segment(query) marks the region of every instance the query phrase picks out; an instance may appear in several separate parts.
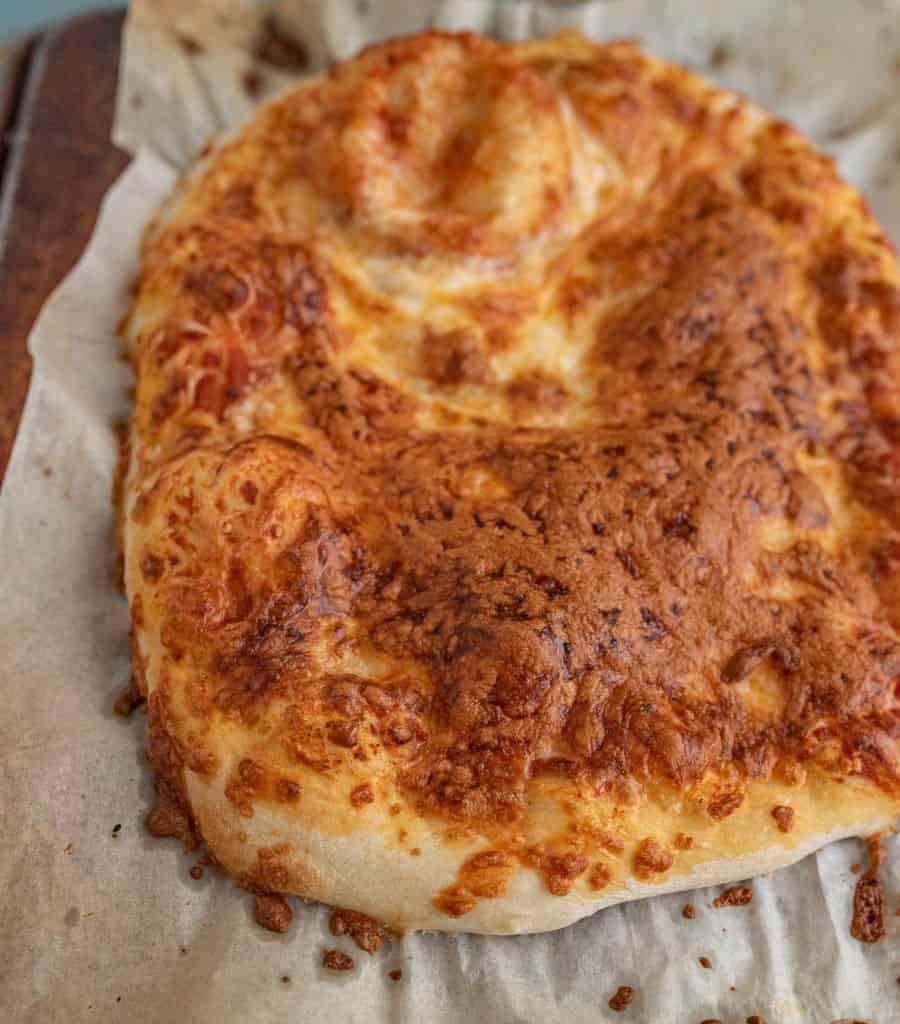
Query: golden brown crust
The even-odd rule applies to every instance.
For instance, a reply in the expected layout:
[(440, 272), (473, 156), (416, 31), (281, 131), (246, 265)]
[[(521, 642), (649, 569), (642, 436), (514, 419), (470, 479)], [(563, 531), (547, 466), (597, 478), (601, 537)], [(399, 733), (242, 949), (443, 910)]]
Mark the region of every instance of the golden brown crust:
[[(555, 897), (678, 872), (741, 851), (728, 846), (768, 792), (766, 828), (787, 843), (795, 809), (786, 787), (852, 779), (873, 801), (858, 823), (896, 813), (900, 779), (896, 685), (900, 676), (900, 276), (891, 250), (856, 193), (789, 127), (624, 43), (597, 47), (575, 36), (516, 46), (436, 33), (382, 44), (276, 101), (192, 174), (179, 201), (149, 234), (128, 338), (138, 374), (126, 531), (128, 593), (140, 605), (152, 711), (189, 773), (223, 782), (223, 800), (238, 819), (280, 813), (321, 825), (315, 778), (342, 780), (345, 829), (388, 832), (386, 806), (402, 802), (404, 820), (462, 829), (457, 872), (428, 900), (452, 918), (505, 895), (516, 870), (536, 870)], [(822, 812), (791, 833), (792, 844), (849, 824)], [(398, 822), (389, 842), (422, 849)], [(525, 826), (538, 812), (545, 825), (534, 839)], [(711, 847), (685, 841), (710, 829)], [(308, 889), (321, 875), (304, 860)]]

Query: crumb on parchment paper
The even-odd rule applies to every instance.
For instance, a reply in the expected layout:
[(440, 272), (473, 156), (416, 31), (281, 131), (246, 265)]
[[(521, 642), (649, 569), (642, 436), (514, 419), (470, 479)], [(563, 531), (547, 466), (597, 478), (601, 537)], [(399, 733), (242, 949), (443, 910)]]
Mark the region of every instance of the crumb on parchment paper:
[(620, 986), (609, 1000), (609, 1004), (610, 1008), (618, 1012), (622, 1012), (629, 1006), (633, 999), (634, 995), (634, 989), (630, 986)]

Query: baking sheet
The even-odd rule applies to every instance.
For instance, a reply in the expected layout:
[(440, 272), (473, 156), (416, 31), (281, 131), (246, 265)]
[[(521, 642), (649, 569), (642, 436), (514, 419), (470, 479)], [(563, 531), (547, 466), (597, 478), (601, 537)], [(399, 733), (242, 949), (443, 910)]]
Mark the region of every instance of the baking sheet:
[[(112, 585), (110, 482), (117, 454), (110, 424), (127, 413), (127, 376), (113, 336), (136, 268), (137, 234), (198, 144), (243, 117), (252, 105), (243, 85), (248, 70), (260, 75), (263, 93), (280, 88), (297, 73), (259, 62), (253, 55), (262, 9), (248, 0), (140, 0), (128, 23), (115, 137), (137, 157), (107, 198), (93, 239), (80, 263), (46, 305), (29, 341), (36, 364), (29, 398), (0, 500), (0, 828), (0, 1015), (5, 1020), (255, 1022), (472, 1021), (743, 1021), (753, 1013), (774, 1024), (855, 1019), (881, 1023), (899, 1020), (900, 845), (893, 839), (882, 875), (888, 895), (888, 937), (870, 947), (849, 938), (855, 862), (866, 861), (861, 842), (839, 843), (770, 878), (756, 879), (750, 907), (713, 910), (714, 888), (612, 908), (559, 933), (517, 938), (411, 936), (372, 958), (328, 934), (325, 908), (299, 905), (289, 934), (273, 936), (252, 923), (252, 900), (210, 870), (196, 882), (179, 844), (151, 839), (142, 826), (153, 793), (143, 757), (143, 715), (124, 722), (112, 713), (113, 698), (128, 678), (127, 607)], [(456, 0), (450, 3), (304, 2), (282, 3), (285, 27), (305, 40), (309, 72), (379, 36), (431, 24), (517, 36), (575, 24), (598, 37), (627, 35), (744, 91), (791, 118), (839, 158), (845, 173), (864, 189), (895, 239), (900, 239), (900, 11), (899, 3), (761, 2), (750, 7), (689, 0), (679, 3), (627, 0), (572, 5)], [(353, 952), (358, 967), (338, 976), (319, 967), (325, 944)], [(621, 1016), (606, 1005), (619, 984), (635, 987), (634, 1001)], [(695, 921), (680, 916), (687, 899), (698, 907)], [(386, 976), (397, 965), (405, 972), (398, 983)]]

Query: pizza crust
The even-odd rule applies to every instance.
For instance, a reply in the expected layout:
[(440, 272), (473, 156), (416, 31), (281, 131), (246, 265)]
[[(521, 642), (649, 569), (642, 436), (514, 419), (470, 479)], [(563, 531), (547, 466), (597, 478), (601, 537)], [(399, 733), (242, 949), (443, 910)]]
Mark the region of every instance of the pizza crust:
[[(434, 35), (367, 50), (359, 126), (353, 122), (357, 68), (353, 63), (270, 102), (249, 127), (202, 157), (145, 237), (143, 271), (126, 332), (139, 376), (123, 522), (136, 677), (150, 703), (152, 766), (179, 793), (216, 861), (256, 892), (285, 892), (364, 912), (394, 928), (503, 933), (549, 931), (623, 900), (742, 879), (787, 865), (833, 840), (896, 827), (898, 743), (873, 717), (869, 737), (842, 739), (830, 717), (807, 723), (810, 753), (799, 766), (795, 746), (741, 747), (750, 724), (764, 738), (791, 712), (795, 653), (766, 638), (721, 661), (719, 608), (700, 621), (715, 669), (683, 675), (667, 726), (648, 738), (640, 731), (597, 772), (595, 723), (537, 734), (507, 794), (507, 767), (520, 757), (449, 760), (448, 713), (429, 710), (447, 688), (472, 686), (474, 711), (485, 712), (477, 678), (483, 664), (529, 679), (535, 663), (553, 676), (547, 713), (571, 717), (603, 691), (603, 667), (571, 668), (562, 638), (497, 623), (497, 638), (479, 626), (462, 647), (459, 681), (438, 683), (433, 658), (397, 642), (369, 606), (354, 605), (358, 548), (380, 537), (379, 494), (359, 496), (344, 461), (361, 436), (373, 449), (397, 432), (462, 438), (464, 431), (589, 431), (598, 401), (582, 383), (596, 369), (596, 330), (578, 318), (596, 304), (615, 329), (618, 305), (642, 301), (642, 279), (678, 257), (678, 241), (707, 207), (732, 215), (726, 193), (701, 191), (642, 253), (627, 224), (591, 236), (605, 189), (631, 189), (679, 207), (675, 186), (639, 178), (655, 117), (710, 175), (767, 132), (774, 141), (743, 185), (778, 223), (778, 234), (756, 209), (728, 229), (761, 269), (782, 246), (789, 266), (821, 243), (804, 241), (810, 195), (827, 188), (857, 231), (851, 238), (886, 295), (898, 284), (897, 267), (859, 201), (789, 130), (750, 105), (620, 44), (599, 48), (575, 36), (506, 48), (477, 38)], [(782, 508), (763, 489), (753, 498), (762, 516), (734, 603), (766, 600), (787, 609), (812, 600), (816, 559), (833, 558), (857, 591), (835, 614), (860, 616), (882, 645), (863, 667), (886, 672), (898, 615), (889, 570), (862, 581), (858, 565), (892, 557), (891, 466), (872, 477), (835, 451), (805, 447), (771, 487), (790, 492)], [(469, 187), (445, 199), (447, 217), (433, 214), (436, 187), (427, 167), (406, 178), (381, 158), (367, 118), (386, 101), (377, 79), (395, 54), (433, 91), (461, 89), (469, 67), (482, 68), (494, 105)], [(315, 122), (322, 90), (345, 130), (347, 167), (314, 135), (305, 169), (316, 195), (335, 193), (351, 212), (348, 228), (321, 227), (318, 200), (286, 179), (265, 202), (257, 194), (284, 170), (273, 155), (284, 132)], [(525, 551), (542, 516), (513, 500), (514, 475), (478, 456), (452, 479), (453, 498), (498, 532), (519, 530)], [(606, 75), (597, 97), (621, 86), (633, 105), (657, 97), (661, 111), (623, 131), (625, 106), (613, 121), (574, 85), (557, 109), (550, 93), (566, 68), (595, 65)], [(313, 407), (323, 381), (302, 382), (308, 349), (364, 412), (351, 433)], [(560, 309), (545, 317), (508, 267), (540, 274), (561, 279)], [(635, 643), (669, 642), (682, 612), (641, 605)], [(700, 716), (711, 693), (732, 718), (724, 739), (710, 739), (728, 717), (691, 733), (679, 718), (682, 699)], [(625, 574), (625, 593), (640, 591), (640, 550), (621, 547), (609, 563)], [(667, 511), (662, 536), (691, 544), (699, 529), (687, 512)], [(602, 573), (592, 585), (539, 582), (537, 604), (606, 586)], [(536, 154), (518, 129), (532, 113), (546, 127), (546, 152)], [(617, 417), (636, 416), (626, 386), (602, 378)], [(896, 354), (889, 350), (872, 408), (889, 408)], [(590, 246), (608, 254), (599, 284), (576, 273)], [(823, 390), (816, 409), (824, 424), (848, 396)], [(830, 357), (822, 339), (808, 340), (812, 371), (823, 375)], [(506, 274), (510, 284), (465, 307), (467, 292)], [(889, 716), (897, 697), (876, 685), (869, 709)], [(696, 243), (714, 281), (726, 275), (702, 236)], [(539, 720), (544, 706), (514, 692), (511, 703)], [(713, 328), (700, 318), (679, 343), (702, 341)], [(807, 551), (785, 577), (765, 565)], [(788, 198), (765, 191), (785, 178), (801, 184)], [(629, 536), (652, 552), (662, 544), (648, 529)], [(784, 833), (771, 811), (791, 806), (794, 826)], [(661, 281), (658, 290), (677, 308), (680, 282)], [(742, 751), (744, 768), (720, 754), (715, 742)], [(521, 93), (519, 63), (541, 70)], [(399, 145), (407, 128), (386, 120), (383, 131)], [(764, 454), (749, 478), (763, 480), (774, 458)], [(402, 542), (381, 559), (418, 556)], [(437, 592), (421, 612), (451, 605)], [(734, 523), (721, 552), (744, 538)], [(271, 295), (287, 303), (282, 322), (273, 312)], [(482, 769), (495, 775), (481, 787), (470, 782)], [(728, 305), (709, 314), (731, 324)], [(646, 78), (652, 91), (628, 90)], [(407, 332), (427, 321), (421, 339)]]
[[(249, 749), (224, 737), (214, 752), (219, 769), (213, 776), (184, 773), (184, 795), (193, 823), (218, 864), (248, 887), (269, 891), (265, 878), (279, 871), (277, 891), (367, 914), (398, 933), (426, 930), (488, 934), (526, 934), (561, 929), (604, 908), (635, 899), (749, 879), (788, 866), (834, 841), (896, 831), (899, 822), (897, 800), (866, 780), (815, 774), (791, 785), (773, 779), (751, 787), (743, 804), (723, 821), (713, 821), (698, 807), (687, 807), (683, 794), (664, 790), (653, 804), (641, 803), (623, 820), (621, 804), (558, 787), (533, 794), (522, 833), (536, 837), (555, 834), (557, 812), (546, 815), (548, 801), (558, 807), (578, 800), (583, 815), (616, 829), (622, 849), (602, 849), (596, 859), (608, 867), (612, 880), (598, 892), (592, 890), (587, 870), (567, 894), (550, 896), (540, 871), (515, 863), (498, 896), (471, 899), (472, 908), (456, 918), (435, 905), (441, 894), (454, 889), (469, 858), (504, 844), (483, 834), (467, 835), (454, 824), (421, 818), (392, 780), (372, 774), (324, 777), (315, 772), (292, 773), (303, 794), (299, 805), (289, 808), (256, 804), (251, 817), (243, 817), (225, 794), (227, 781)], [(634, 858), (639, 840), (656, 835), (675, 856), (673, 868), (643, 881), (635, 875)], [(153, 627), (143, 630), (134, 655), (144, 662), (147, 681), (157, 678), (163, 654)], [(353, 806), (352, 791), (369, 780), (375, 782), (375, 798), (361, 809)], [(791, 829), (784, 834), (772, 812), (787, 806), (793, 811)], [(678, 841), (689, 835), (692, 848), (679, 851)]]
[[(588, 801), (574, 792), (535, 793), (533, 821), (523, 823), (522, 832), (538, 837), (555, 829), (541, 813), (548, 798), (556, 805), (579, 799), (583, 811), (605, 824), (617, 821), (622, 850), (604, 850), (599, 857), (614, 879), (599, 892), (592, 891), (586, 871), (570, 893), (549, 897), (545, 881), (538, 871), (516, 864), (501, 895), (475, 900), (467, 913), (455, 918), (434, 905), (436, 897), (454, 887), (467, 860), (493, 846), (484, 835), (458, 835), (459, 829), (419, 816), (389, 779), (376, 780), (377, 796), (361, 810), (352, 806), (352, 792), (361, 780), (377, 777), (324, 778), (316, 773), (294, 774), (303, 793), (301, 804), (291, 808), (255, 805), (252, 818), (243, 818), (225, 794), (226, 782), (242, 758), (241, 746), (224, 743), (216, 752), (221, 768), (213, 777), (185, 773), (185, 799), (195, 826), (220, 866), (255, 888), (263, 850), (265, 871), (284, 870), (277, 891), (365, 913), (399, 933), (421, 930), (491, 934), (526, 934), (563, 928), (606, 907), (658, 894), (684, 891), (747, 879), (785, 867), (839, 839), (896, 831), (898, 824), (897, 800), (864, 780), (817, 775), (792, 786), (773, 780), (752, 787), (743, 805), (725, 820), (716, 823), (695, 808), (687, 811), (681, 794), (667, 793), (679, 811), (662, 801), (638, 807), (622, 829), (621, 807), (601, 798)], [(653, 879), (641, 880), (634, 875), (633, 859), (639, 839), (658, 835), (677, 858), (672, 868)], [(139, 646), (151, 679), (162, 652), (146, 641)], [(780, 806), (793, 809), (792, 828), (783, 834), (771, 811)], [(691, 836), (692, 849), (678, 851), (676, 836)]]
[[(514, 873), (503, 896), (477, 900), (471, 912), (452, 918), (433, 905), (435, 895), (453, 886), (464, 861), (486, 848), (484, 840), (447, 843), (440, 830), (416, 829), (414, 820), (404, 849), (384, 836), (407, 820), (376, 809), (366, 810), (365, 827), (341, 836), (316, 829), (316, 808), (307, 808), (299, 821), (265, 810), (255, 812), (253, 820), (236, 831), (234, 814), (221, 788), (190, 779), (187, 796), (201, 831), (220, 861), (235, 876), (254, 870), (257, 850), (289, 845), (277, 858), (288, 874), (284, 891), (328, 904), (362, 911), (399, 933), (421, 930), (491, 934), (537, 933), (563, 928), (606, 907), (659, 894), (677, 892), (748, 879), (790, 865), (830, 843), (848, 837), (895, 830), (897, 823), (896, 803), (876, 794), (860, 792), (858, 805), (842, 808), (843, 814), (821, 813), (798, 828), (789, 846), (766, 820), (768, 807), (747, 808), (747, 821), (762, 822), (753, 844), (746, 841), (747, 824), (735, 822), (704, 841), (710, 844), (690, 858), (691, 867), (678, 865), (655, 881), (642, 881), (629, 874), (627, 853), (621, 857), (624, 878), (595, 894), (585, 882), (566, 895), (550, 897), (540, 873), (522, 867)], [(830, 797), (832, 788), (824, 784), (821, 790)], [(421, 856), (409, 855), (415, 847), (421, 850)]]

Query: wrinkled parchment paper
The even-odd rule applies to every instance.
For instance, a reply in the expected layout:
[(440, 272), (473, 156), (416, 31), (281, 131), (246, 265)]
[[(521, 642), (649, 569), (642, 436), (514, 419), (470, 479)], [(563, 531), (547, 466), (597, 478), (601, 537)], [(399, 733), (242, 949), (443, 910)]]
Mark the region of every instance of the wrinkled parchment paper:
[[(137, 0), (128, 21), (115, 139), (138, 156), (107, 197), (93, 240), (80, 263), (46, 305), (29, 340), (36, 364), (28, 402), (0, 500), (0, 1013), (3, 1021), (354, 1022), (358, 1021), (477, 1022), (742, 1022), (753, 1013), (773, 1024), (857, 1019), (879, 1024), (899, 1021), (900, 844), (892, 840), (883, 876), (888, 896), (888, 937), (871, 947), (849, 938), (855, 862), (866, 862), (861, 842), (844, 841), (770, 878), (756, 879), (750, 907), (711, 910), (715, 890), (661, 897), (610, 909), (558, 933), (518, 938), (411, 936), (372, 958), (328, 934), (325, 908), (300, 904), (288, 935), (275, 936), (253, 925), (251, 899), (213, 872), (194, 882), (179, 844), (151, 839), (142, 827), (153, 793), (143, 755), (144, 716), (126, 722), (113, 715), (113, 698), (129, 676), (126, 603), (113, 587), (110, 483), (117, 452), (110, 424), (127, 413), (127, 370), (117, 358), (116, 324), (126, 305), (140, 227), (171, 187), (178, 169), (201, 142), (245, 115), (253, 104), (240, 83), (252, 69), (265, 96), (298, 73), (261, 64), (252, 57), (262, 9), (247, 0)], [(724, 5), (711, 0), (615, 0), (583, 4), (457, 0), (420, 3), (282, 0), (283, 26), (305, 40), (311, 71), (375, 38), (432, 24), (519, 36), (575, 24), (596, 37), (633, 35), (655, 52), (706, 72), (797, 121), (821, 145), (838, 155), (844, 172), (864, 189), (895, 240), (900, 240), (900, 3), (815, 0)], [(323, 945), (341, 946), (356, 957), (357, 969), (338, 976), (319, 967)], [(607, 1007), (618, 985), (634, 986), (635, 1000), (621, 1016)], [(679, 913), (688, 898), (698, 909), (692, 922)], [(391, 982), (386, 972), (399, 965), (404, 978)]]

